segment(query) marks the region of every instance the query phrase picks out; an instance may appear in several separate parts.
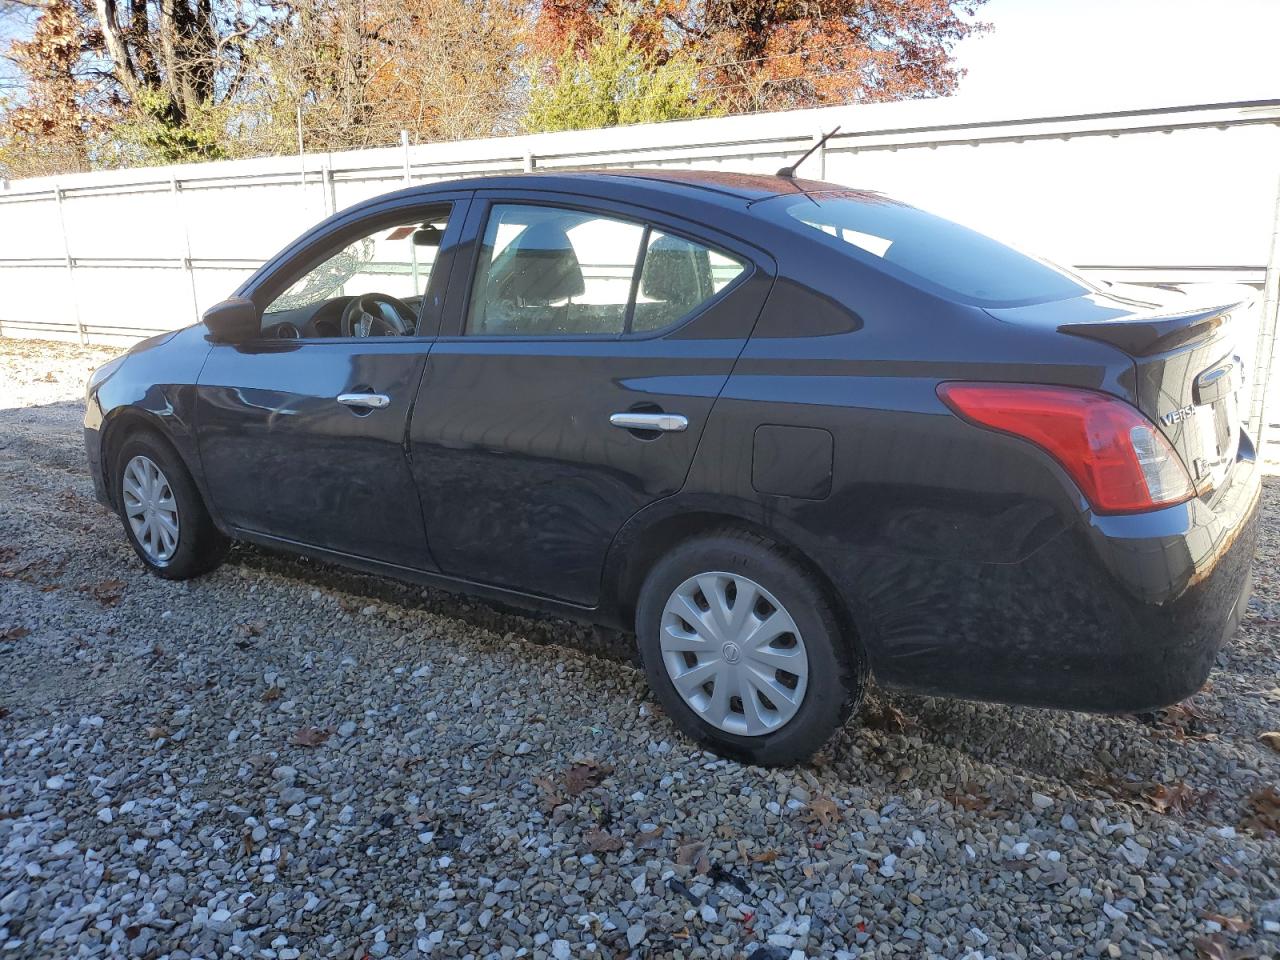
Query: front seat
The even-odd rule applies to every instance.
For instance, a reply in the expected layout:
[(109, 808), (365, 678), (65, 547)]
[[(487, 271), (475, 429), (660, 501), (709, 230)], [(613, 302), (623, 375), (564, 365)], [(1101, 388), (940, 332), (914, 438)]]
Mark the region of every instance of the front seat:
[(511, 248), (502, 255), (501, 273), (493, 281), (493, 296), (488, 298), (485, 314), (485, 330), (491, 334), (512, 334), (554, 332), (563, 326), (571, 305), (569, 301), (585, 293), (585, 280), (579, 261), (565, 230), (557, 222), (547, 221), (529, 226), (512, 241)]

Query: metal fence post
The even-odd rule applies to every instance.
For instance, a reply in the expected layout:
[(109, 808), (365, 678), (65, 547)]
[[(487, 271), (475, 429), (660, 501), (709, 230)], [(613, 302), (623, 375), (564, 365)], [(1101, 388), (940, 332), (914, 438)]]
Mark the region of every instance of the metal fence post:
[(181, 231), (181, 260), (182, 266), (188, 278), (191, 292), (193, 312), (196, 321), (200, 321), (200, 310), (191, 252), (189, 230), (182, 201), (179, 183), (175, 174), (170, 176), (170, 190), (173, 202), (175, 217)]
[(55, 183), (53, 189), (58, 213), (61, 235), (63, 242), (65, 263), (68, 279), (68, 290), (71, 302), (73, 316), (80, 344), (87, 344), (87, 338), (80, 314), (75, 282), (74, 263), (70, 250), (69, 239), (63, 207), (63, 192), (61, 187)]
[(1276, 343), (1277, 323), (1280, 318), (1280, 176), (1278, 176), (1273, 213), (1272, 232), (1267, 269), (1265, 277), (1262, 310), (1255, 344), (1253, 381), (1248, 424), (1260, 454), (1265, 458), (1264, 435), (1266, 429), (1268, 392), (1276, 358)]
[(329, 215), (335, 214), (337, 209), (336, 202), (336, 191), (334, 179), (334, 173), (332, 167), (327, 163), (322, 166), (322, 186), (324, 190), (324, 196), (326, 208), (326, 214)]
[(402, 129), (400, 133), (401, 144), (403, 153), (403, 178), (406, 185), (411, 184), (410, 147), (408, 130)]

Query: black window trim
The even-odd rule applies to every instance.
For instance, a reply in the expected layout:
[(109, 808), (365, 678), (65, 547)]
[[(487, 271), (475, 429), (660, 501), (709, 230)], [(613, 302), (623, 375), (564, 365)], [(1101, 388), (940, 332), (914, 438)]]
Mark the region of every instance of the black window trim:
[[(475, 231), (469, 231), (459, 246), (469, 243), (472, 248), (469, 254), (464, 296), (455, 315), (456, 331), (437, 337), (441, 342), (491, 342), (495, 343), (546, 342), (558, 343), (640, 341), (661, 339), (689, 324), (752, 277), (760, 269), (755, 257), (679, 228), (673, 228), (641, 211), (618, 211), (607, 205), (594, 205), (549, 193), (538, 196), (479, 194), (475, 196), (471, 214), (476, 220)], [(467, 334), (466, 330), (484, 236), (492, 210), (495, 205), (540, 206), (579, 212), (630, 223), (644, 228), (622, 333), (615, 334), (521, 335), (493, 334)], [(663, 234), (677, 237), (740, 261), (745, 269), (728, 284), (689, 313), (664, 327), (641, 333), (630, 332), (631, 316), (639, 280), (639, 270), (647, 253), (647, 241), (654, 228)]]

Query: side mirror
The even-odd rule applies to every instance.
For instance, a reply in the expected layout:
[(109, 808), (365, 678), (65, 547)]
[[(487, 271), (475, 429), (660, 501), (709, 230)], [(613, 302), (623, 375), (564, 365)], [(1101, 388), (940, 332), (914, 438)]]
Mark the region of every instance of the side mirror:
[(257, 307), (251, 300), (241, 297), (232, 297), (208, 309), (203, 315), (202, 320), (209, 330), (211, 339), (226, 343), (238, 343), (257, 338), (261, 331), (261, 321)]

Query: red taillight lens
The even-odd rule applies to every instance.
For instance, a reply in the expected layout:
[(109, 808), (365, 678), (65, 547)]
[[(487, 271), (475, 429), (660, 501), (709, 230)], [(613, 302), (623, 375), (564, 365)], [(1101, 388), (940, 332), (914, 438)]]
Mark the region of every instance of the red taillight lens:
[(1186, 501), (1194, 495), (1194, 487), (1176, 453), (1156, 427), (1133, 406), (1113, 396), (1085, 389), (1041, 385), (951, 382), (938, 385), (938, 396), (957, 414), (973, 423), (1029, 440), (1050, 454), (1067, 471), (1098, 513), (1139, 512)]

